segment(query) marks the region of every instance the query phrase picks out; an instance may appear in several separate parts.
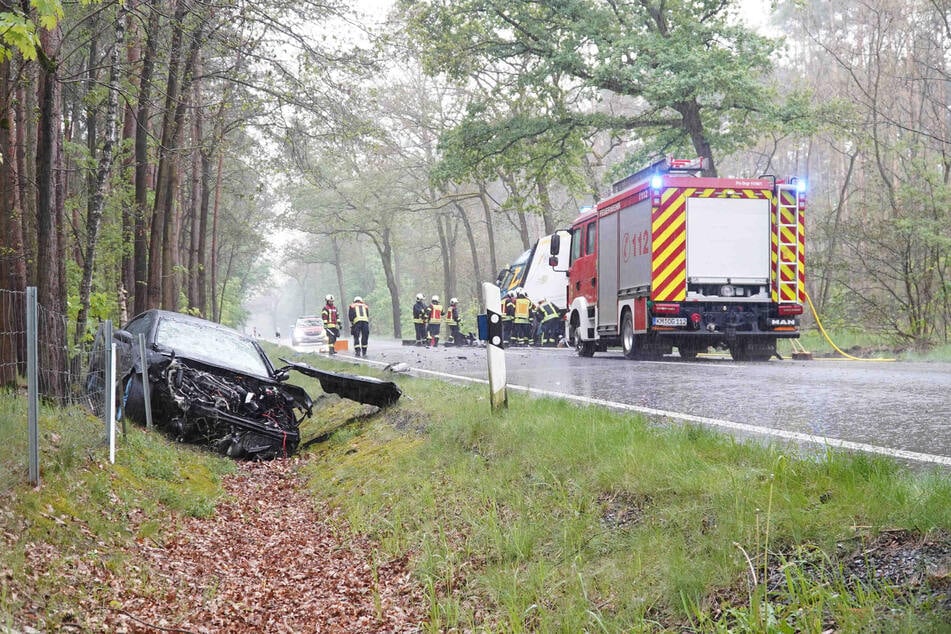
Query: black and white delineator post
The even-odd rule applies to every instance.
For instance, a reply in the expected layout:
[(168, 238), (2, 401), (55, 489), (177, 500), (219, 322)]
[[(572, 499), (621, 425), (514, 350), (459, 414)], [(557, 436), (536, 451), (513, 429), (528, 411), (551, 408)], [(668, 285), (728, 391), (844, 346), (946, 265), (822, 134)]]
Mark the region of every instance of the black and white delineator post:
[(488, 333), (486, 351), (490, 392), (490, 403), (493, 411), (503, 408), (507, 408), (506, 374), (505, 357), (503, 348), (501, 303), (500, 288), (490, 283), (483, 283), (483, 293), (487, 316), (487, 329)]

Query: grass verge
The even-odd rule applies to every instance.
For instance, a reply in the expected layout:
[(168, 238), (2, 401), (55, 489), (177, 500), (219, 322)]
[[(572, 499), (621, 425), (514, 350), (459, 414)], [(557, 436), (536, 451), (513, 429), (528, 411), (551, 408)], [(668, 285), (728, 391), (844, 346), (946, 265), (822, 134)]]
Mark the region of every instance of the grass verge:
[(203, 517), (211, 513), (221, 495), (221, 478), (234, 470), (234, 462), (177, 444), (128, 424), (128, 434), (119, 440), (115, 464), (109, 464), (103, 422), (82, 409), (42, 406), (39, 419), (41, 487), (28, 486), (26, 400), (22, 394), (0, 393), (0, 488), (3, 492), (0, 518), (0, 631), (12, 631), (25, 621), (41, 631), (96, 631), (93, 614), (100, 613), (111, 589), (100, 586), (96, 571), (105, 567), (130, 584), (143, 583), (149, 574), (126, 555), (130, 543), (138, 539), (160, 542), (181, 515)]
[[(398, 405), (380, 414), (334, 397), (319, 400), (317, 415), (304, 426), (304, 438), (327, 437), (304, 452), (303, 468), (314, 496), (344, 509), (345, 530), (370, 535), (388, 555), (411, 554), (417, 579), (428, 594), (426, 631), (691, 631), (708, 632), (939, 631), (950, 621), (951, 481), (947, 472), (912, 473), (887, 458), (837, 453), (797, 456), (784, 447), (742, 443), (698, 426), (653, 426), (640, 417), (511, 394), (509, 410), (490, 416), (486, 390), (400, 376), (405, 396)], [(92, 568), (106, 565), (129, 584), (149, 578), (126, 548), (134, 539), (161, 542), (181, 515), (206, 516), (221, 496), (220, 479), (235, 469), (231, 462), (130, 427), (112, 466), (105, 461), (101, 422), (78, 410), (42, 409), (42, 488), (25, 486), (25, 406), (20, 396), (0, 394), (0, 478), (5, 494), (0, 510), (0, 630), (27, 622), (50, 632), (77, 624), (107, 601), (107, 589), (95, 586)], [(352, 371), (353, 365), (307, 359), (316, 365)]]
[[(351, 428), (314, 450), (308, 468), (314, 494), (344, 508), (351, 528), (376, 538), (390, 553), (412, 552), (430, 601), (428, 630), (549, 631), (870, 631), (932, 631), (951, 616), (946, 586), (951, 518), (951, 482), (945, 472), (911, 473), (888, 459), (830, 452), (817, 456), (795, 456), (782, 447), (747, 444), (696, 426), (653, 427), (641, 418), (552, 400), (514, 396), (507, 411), (492, 417), (484, 387), (447, 387), (442, 383), (411, 379), (402, 381), (406, 396), (399, 406), (358, 430)], [(881, 568), (898, 565), (887, 559), (859, 570), (849, 563), (899, 529), (908, 537), (903, 544), (938, 544), (933, 557), (905, 556), (906, 576), (883, 576)]]

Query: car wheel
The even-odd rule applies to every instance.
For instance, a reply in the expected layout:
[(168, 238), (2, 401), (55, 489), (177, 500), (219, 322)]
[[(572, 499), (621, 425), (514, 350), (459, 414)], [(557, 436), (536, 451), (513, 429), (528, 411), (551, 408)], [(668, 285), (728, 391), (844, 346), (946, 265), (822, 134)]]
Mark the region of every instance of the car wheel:
[(141, 374), (137, 372), (133, 372), (126, 381), (125, 385), (121, 386), (123, 391), (120, 394), (120, 399), (124, 399), (124, 404), (123, 415), (130, 420), (138, 424), (142, 425), (146, 424), (144, 393)]

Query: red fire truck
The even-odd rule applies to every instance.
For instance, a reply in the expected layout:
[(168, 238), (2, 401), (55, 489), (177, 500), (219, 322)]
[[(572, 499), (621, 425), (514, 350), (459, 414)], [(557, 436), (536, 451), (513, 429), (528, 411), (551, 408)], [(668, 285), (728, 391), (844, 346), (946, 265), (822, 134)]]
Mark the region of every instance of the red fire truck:
[(665, 158), (615, 184), (612, 195), (572, 223), (569, 261), (559, 255), (558, 237), (552, 241), (552, 266), (568, 273), (566, 337), (585, 358), (619, 344), (627, 358), (659, 358), (676, 347), (681, 358), (691, 359), (711, 347), (728, 348), (734, 361), (766, 361), (776, 354), (777, 339), (798, 337), (804, 298), (804, 241), (805, 183), (797, 178), (783, 182), (769, 175), (753, 179), (701, 177), (702, 159), (676, 160)]

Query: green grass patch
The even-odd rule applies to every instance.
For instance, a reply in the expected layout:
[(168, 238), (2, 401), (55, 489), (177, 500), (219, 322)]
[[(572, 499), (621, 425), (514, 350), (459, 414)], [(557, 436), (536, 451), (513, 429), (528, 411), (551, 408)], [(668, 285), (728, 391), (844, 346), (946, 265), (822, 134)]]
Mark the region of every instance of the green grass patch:
[(26, 602), (40, 603), (42, 610), (33, 625), (45, 631), (58, 631), (70, 624), (80, 624), (103, 592), (89, 571), (100, 566), (128, 575), (129, 584), (147, 577), (147, 573), (128, 563), (126, 549), (133, 539), (146, 539), (159, 542), (180, 515), (209, 516), (222, 494), (221, 477), (234, 471), (233, 461), (171, 442), (157, 432), (149, 433), (129, 423), (126, 435), (118, 438), (115, 465), (108, 462), (104, 423), (81, 408), (56, 408), (43, 405), (40, 416), (40, 488), (28, 486), (26, 397), (22, 394), (0, 393), (0, 466), (4, 497), (0, 509), (0, 577), (4, 580), (0, 597), (0, 624), (12, 623), (12, 615), (20, 613)]
[[(508, 410), (491, 415), (485, 386), (461, 386), (399, 375), (405, 398), (384, 413), (322, 393), (316, 380), (292, 377), (316, 398), (315, 415), (302, 426), (302, 439), (321, 438), (304, 452), (302, 466), (313, 495), (343, 510), (339, 536), (345, 542), (349, 531), (371, 536), (385, 554), (409, 555), (428, 604), (425, 631), (710, 632), (936, 631), (951, 619), (946, 576), (939, 573), (951, 550), (951, 479), (946, 471), (913, 472), (884, 457), (834, 452), (800, 456), (784, 446), (745, 443), (696, 425), (654, 425), (639, 416), (512, 394)], [(34, 625), (51, 632), (101, 607), (109, 592), (91, 583), (90, 567), (104, 566), (135, 587), (148, 587), (149, 572), (128, 558), (133, 539), (161, 543), (182, 516), (208, 517), (222, 495), (221, 478), (235, 470), (234, 462), (133, 427), (119, 441), (116, 465), (108, 464), (102, 422), (82, 410), (43, 407), (41, 414), (41, 488), (26, 485), (26, 411), (22, 393), (0, 395), (0, 480), (5, 495), (0, 514), (0, 625), (10, 625), (31, 600), (42, 608)], [(936, 572), (924, 567), (904, 581), (889, 554), (928, 550), (938, 558)], [(353, 364), (311, 355), (294, 356), (323, 367), (352, 373)], [(360, 374), (394, 378), (372, 367), (359, 367)]]
[[(837, 567), (836, 552), (848, 540), (873, 539), (881, 529), (900, 527), (926, 534), (951, 527), (951, 482), (946, 473), (913, 474), (886, 458), (830, 452), (819, 456), (796, 456), (784, 447), (745, 443), (698, 426), (652, 426), (640, 417), (557, 401), (510, 395), (508, 410), (492, 416), (485, 387), (452, 386), (424, 380), (400, 380), (407, 397), (384, 418), (343, 439), (320, 446), (308, 464), (314, 494), (344, 509), (351, 529), (374, 536), (390, 553), (414, 552), (417, 574), (430, 600), (428, 630), (551, 631), (821, 631), (832, 623), (854, 632), (888, 613), (902, 629), (928, 626), (948, 616), (947, 605), (928, 611), (873, 580), (859, 585)], [(819, 553), (821, 563), (800, 564), (798, 552)]]

